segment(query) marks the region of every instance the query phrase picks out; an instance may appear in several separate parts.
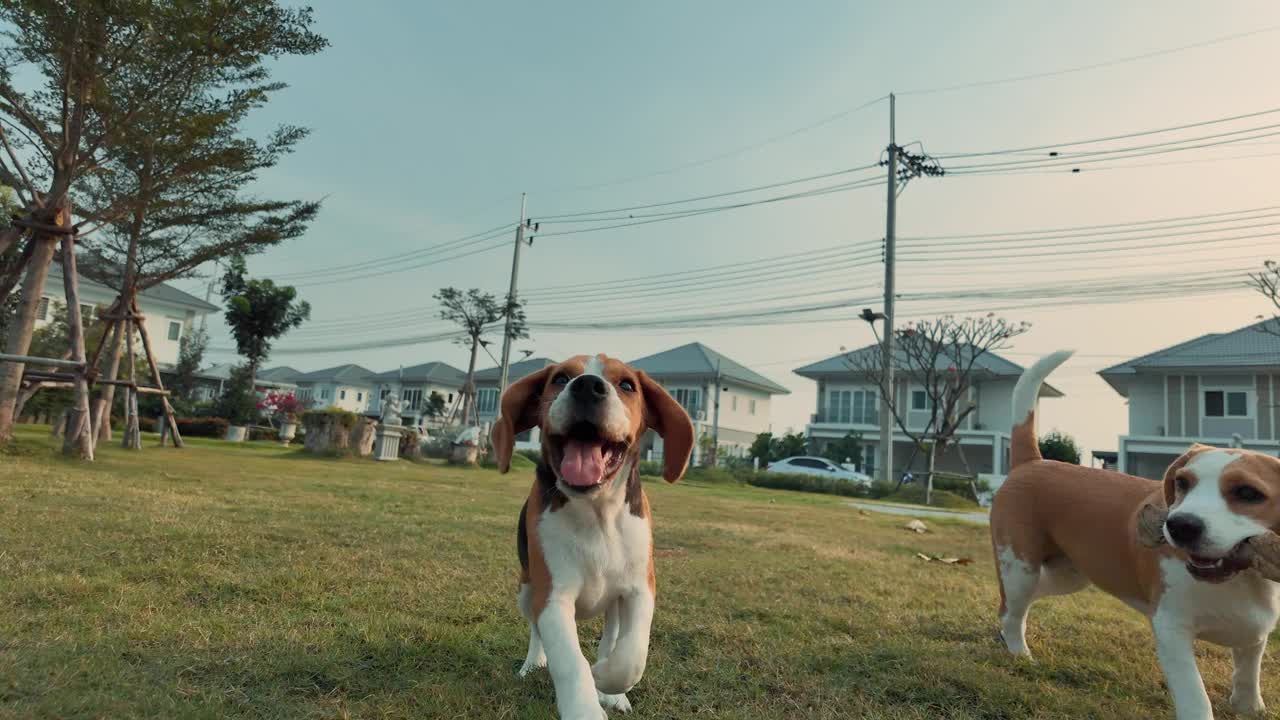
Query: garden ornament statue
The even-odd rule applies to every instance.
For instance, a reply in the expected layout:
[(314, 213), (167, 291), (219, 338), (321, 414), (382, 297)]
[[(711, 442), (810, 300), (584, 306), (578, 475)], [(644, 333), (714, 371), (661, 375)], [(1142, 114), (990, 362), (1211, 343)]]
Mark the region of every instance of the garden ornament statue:
[(401, 415), (401, 403), (399, 397), (393, 393), (389, 393), (382, 401), (382, 407), (381, 422), (385, 425), (400, 425), (402, 420)]

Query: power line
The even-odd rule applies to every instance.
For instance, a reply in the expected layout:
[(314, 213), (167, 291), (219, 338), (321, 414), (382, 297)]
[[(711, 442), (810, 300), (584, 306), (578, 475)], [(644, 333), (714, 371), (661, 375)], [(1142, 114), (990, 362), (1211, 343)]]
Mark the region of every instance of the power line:
[(841, 111), (799, 128), (783, 133), (725, 152), (665, 169), (620, 179), (600, 182), (581, 186), (543, 190), (547, 194), (578, 192), (625, 184), (667, 175), (705, 165), (742, 154), (770, 144), (784, 140), (815, 129), (877, 104), (887, 99), (888, 95), (883, 95), (846, 110)]
[(1280, 25), (1276, 25), (1218, 37), (1199, 42), (1101, 62), (1055, 70), (960, 84), (912, 90), (896, 93), (900, 95), (920, 95), (933, 94), (1000, 85), (1060, 76), (1136, 62), (1185, 51), (1224, 43), (1278, 30)]
[(467, 235), (451, 241), (436, 244), (416, 250), (372, 260), (291, 273), (277, 274), (275, 278), (285, 280), (330, 275), (345, 272), (364, 270), (381, 265), (396, 263), (455, 247), (461, 244), (468, 244), (472, 241), (481, 242), (503, 233), (515, 226), (511, 223), (505, 223), (499, 226), (480, 232)]
[[(956, 247), (960, 243), (951, 242), (920, 246), (920, 249), (904, 250), (903, 255), (916, 256), (941, 257), (945, 259), (951, 255), (990, 252), (994, 249), (1003, 252), (1015, 253), (1014, 257), (1036, 257), (1025, 255), (1020, 251), (1057, 247), (1062, 244), (1053, 241), (1064, 239), (1077, 239), (1070, 246), (1074, 254), (1079, 246), (1112, 245), (1149, 240), (1192, 236), (1199, 237), (1212, 234), (1279, 226), (1280, 221), (1216, 228), (1209, 228), (1123, 237), (1096, 238), (1093, 234), (1073, 234), (1027, 238), (992, 239), (980, 245), (969, 244), (963, 247)], [(1131, 247), (1112, 247), (1114, 251), (1160, 248), (1168, 246), (1164, 244), (1152, 245), (1148, 244)], [(1233, 238), (1208, 238), (1202, 242), (1208, 244), (1234, 239), (1256, 239), (1259, 235), (1246, 235)], [(1001, 247), (992, 248), (993, 244)]]
[[(1163, 218), (1081, 226), (1059, 227), (1054, 228), (944, 235), (932, 235), (910, 236), (901, 239), (911, 241), (950, 240), (959, 240), (1067, 233), (1081, 231), (1104, 230), (1129, 226), (1147, 225), (1199, 220), (1280, 210), (1280, 204), (1255, 208)], [(1215, 222), (1235, 222), (1234, 218)]]
[[(1069, 252), (1073, 255), (1159, 250), (1176, 247), (1213, 245), (1244, 240), (1278, 237), (1279, 233), (1270, 232), (1223, 238), (1206, 238), (1167, 243), (1152, 244), (1130, 247), (1094, 247), (1083, 249), (1070, 248)], [(1067, 250), (1061, 249), (1043, 253), (1018, 252), (1013, 254), (1001, 253), (982, 255), (949, 256), (938, 258), (937, 252), (954, 253), (969, 252), (969, 249), (951, 249), (947, 250), (916, 251), (902, 254), (914, 257), (928, 257), (956, 262), (992, 260), (1019, 260), (1031, 258), (1056, 257), (1061, 255)], [(980, 252), (986, 248), (973, 248), (972, 250)]]

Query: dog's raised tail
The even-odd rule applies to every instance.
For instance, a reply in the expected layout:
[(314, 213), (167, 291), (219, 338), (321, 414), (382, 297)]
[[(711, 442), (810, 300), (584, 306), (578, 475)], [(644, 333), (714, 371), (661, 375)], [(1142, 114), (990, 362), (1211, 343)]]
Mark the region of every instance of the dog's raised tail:
[(1024, 371), (1013, 390), (1012, 409), (1011, 452), (1010, 464), (1011, 469), (1023, 463), (1042, 459), (1039, 449), (1035, 413), (1037, 401), (1042, 386), (1047, 377), (1073, 355), (1075, 351), (1061, 350), (1045, 356)]

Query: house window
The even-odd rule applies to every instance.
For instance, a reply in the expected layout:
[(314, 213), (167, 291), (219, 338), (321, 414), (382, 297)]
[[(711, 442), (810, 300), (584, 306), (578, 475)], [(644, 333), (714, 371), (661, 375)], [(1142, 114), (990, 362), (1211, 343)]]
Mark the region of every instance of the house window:
[(386, 398), (390, 393), (389, 389), (384, 388), (380, 390), (379, 399), (382, 400)]
[(417, 410), (421, 405), (423, 392), (421, 388), (415, 388), (409, 389), (407, 388), (402, 390), (401, 397), (404, 408), (408, 410)]
[(312, 399), (313, 390), (310, 388), (301, 388), (296, 392), (297, 399), (305, 401)]
[(1244, 391), (1207, 390), (1204, 394), (1205, 416), (1218, 418), (1225, 417), (1243, 418), (1248, 417), (1248, 393)]
[(911, 410), (916, 411), (926, 411), (931, 409), (931, 399), (925, 390), (913, 390), (911, 396)]
[(735, 413), (738, 409), (738, 397), (733, 395), (731, 403), (732, 409)]
[(477, 391), (477, 409), (478, 413), (495, 414), (497, 410), (498, 392), (497, 388), (482, 388)]
[(672, 393), (674, 398), (690, 415), (696, 418), (697, 413), (701, 410), (701, 390), (697, 388), (677, 388)]
[(320, 396), (322, 400), (328, 400), (330, 397), (330, 389), (326, 387), (327, 388), (322, 388)]
[(177, 321), (170, 321), (168, 325), (168, 339), (171, 341), (178, 341), (181, 336), (182, 324)]
[(454, 394), (452, 393), (448, 393), (447, 402), (451, 404), (454, 400)]
[(346, 389), (339, 390), (339, 400), (345, 400), (346, 398), (346, 391)]
[(48, 319), (50, 303), (50, 298), (46, 297), (41, 297), (36, 312), (36, 319), (40, 321), (44, 321)]
[(756, 409), (757, 403), (756, 399), (749, 399), (749, 414), (753, 416), (756, 415)]
[(81, 315), (83, 320), (93, 320), (96, 314), (96, 307), (91, 304), (80, 304)]
[(860, 424), (873, 424), (877, 423), (876, 396), (873, 391), (855, 390), (857, 391), (831, 391), (829, 395), (830, 399), (830, 405), (828, 411), (828, 421), (832, 422)]
[(853, 395), (852, 421), (857, 424), (878, 424), (878, 413), (876, 403), (876, 393), (872, 391), (855, 391)]
[(358, 391), (357, 396), (357, 402), (363, 402), (363, 393)]

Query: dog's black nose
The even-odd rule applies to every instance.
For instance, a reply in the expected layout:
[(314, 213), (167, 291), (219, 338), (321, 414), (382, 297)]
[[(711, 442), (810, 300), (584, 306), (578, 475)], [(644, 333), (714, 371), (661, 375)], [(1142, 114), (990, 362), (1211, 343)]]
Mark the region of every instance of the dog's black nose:
[(1166, 527), (1170, 537), (1177, 544), (1183, 546), (1194, 546), (1203, 534), (1205, 527), (1203, 522), (1198, 516), (1182, 514), (1170, 516), (1166, 522)]
[(608, 386), (602, 378), (592, 375), (583, 375), (574, 380), (571, 392), (576, 401), (596, 403), (604, 400), (608, 394)]

